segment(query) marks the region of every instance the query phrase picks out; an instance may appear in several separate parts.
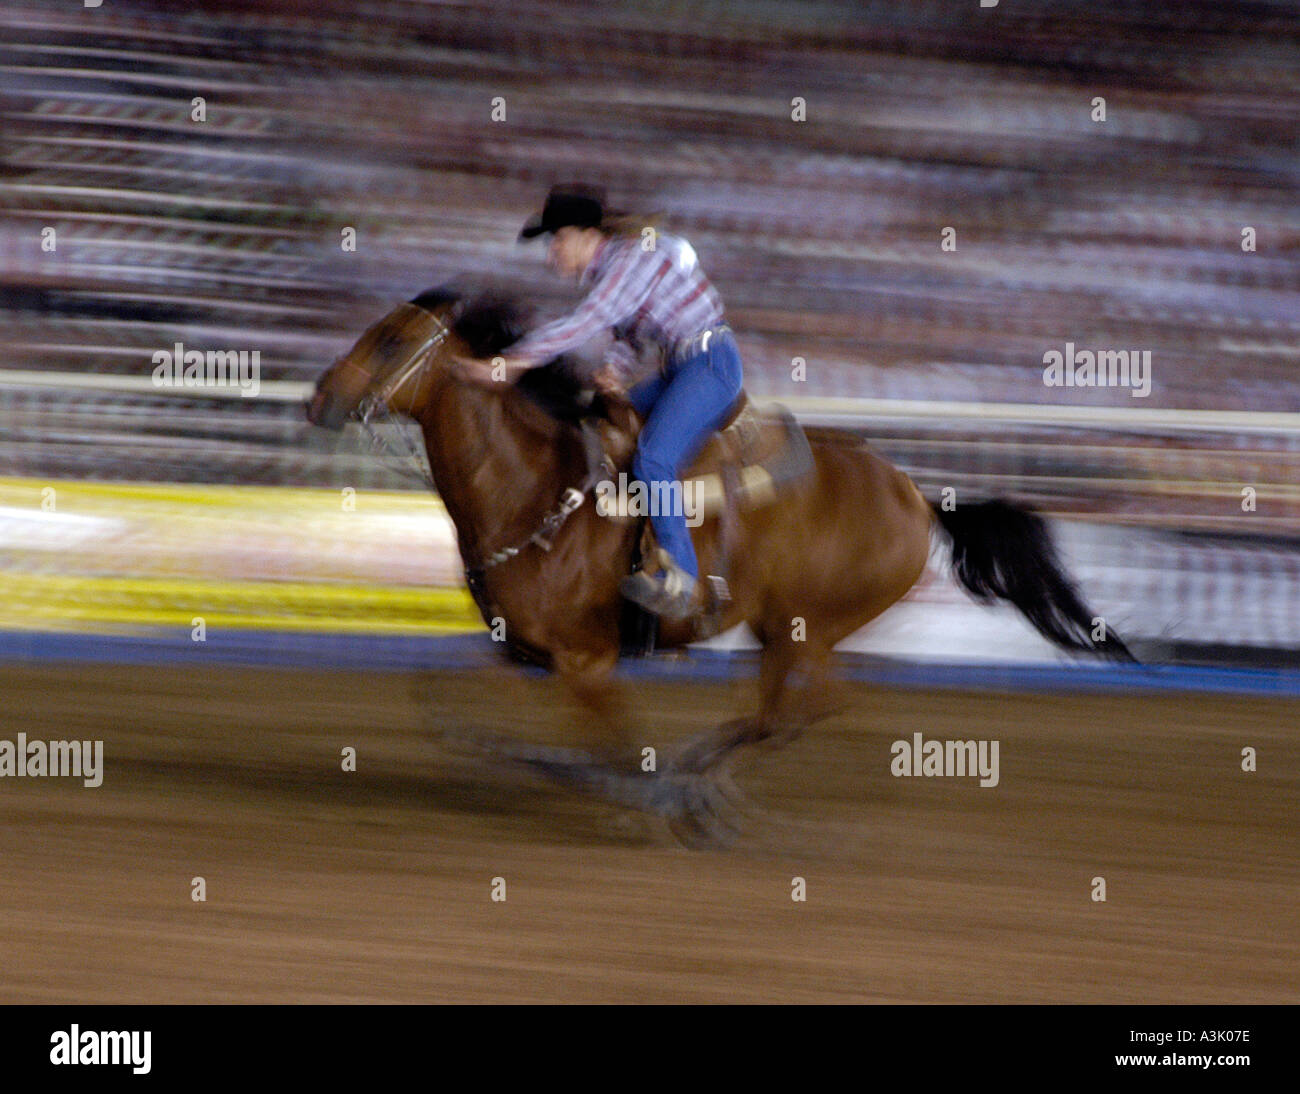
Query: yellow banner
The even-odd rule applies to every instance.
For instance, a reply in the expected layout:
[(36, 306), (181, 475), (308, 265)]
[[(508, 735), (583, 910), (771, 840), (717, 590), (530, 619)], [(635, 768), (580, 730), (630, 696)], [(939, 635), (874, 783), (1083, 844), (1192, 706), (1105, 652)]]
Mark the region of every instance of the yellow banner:
[(438, 498), (417, 493), (362, 490), (53, 481), (0, 478), (0, 627), (91, 630), (128, 626), (191, 625), (199, 617), (206, 625), (379, 633), (437, 634), (476, 629), (482, 624), (461, 579), (453, 529)]

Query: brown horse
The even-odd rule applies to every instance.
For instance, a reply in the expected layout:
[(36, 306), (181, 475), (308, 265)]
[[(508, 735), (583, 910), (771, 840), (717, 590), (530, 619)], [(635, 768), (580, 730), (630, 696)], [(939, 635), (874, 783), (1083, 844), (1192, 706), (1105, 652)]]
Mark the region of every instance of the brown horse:
[[(489, 357), (517, 337), (508, 310), (459, 300), (449, 291), (432, 291), (399, 308), (375, 326), (319, 382), (307, 415), (314, 424), (337, 428), (360, 409), (410, 415), (421, 427), (433, 480), (456, 530), (468, 581), (488, 624), (503, 621), (513, 649), (552, 668), (593, 716), (589, 726), (605, 759), (628, 755), (638, 744), (621, 687), (612, 676), (621, 651), (619, 581), (634, 565), (640, 531), (600, 515), (589, 500), (566, 513), (565, 491), (583, 484), (589, 466), (578, 427), (544, 408), (520, 386), (479, 387), (457, 380), (450, 362), (455, 353)], [(731, 598), (718, 622), (723, 629), (746, 622), (762, 645), (758, 714), (729, 723), (692, 742), (663, 773), (662, 785), (703, 774), (740, 745), (793, 735), (824, 715), (833, 647), (901, 599), (923, 574), (936, 524), (951, 541), (954, 570), (964, 587), (982, 601), (1009, 600), (1046, 637), (1062, 648), (1128, 659), (1128, 651), (1114, 634), (1091, 637), (1093, 620), (1057, 561), (1045, 524), (1034, 514), (1001, 502), (959, 504), (950, 512), (929, 504), (909, 478), (848, 432), (808, 430), (814, 469), (767, 505), (739, 512), (728, 534), (728, 558), (719, 558), (720, 522), (708, 519), (693, 532), (702, 574), (727, 572)], [(699, 801), (683, 791), (630, 799), (671, 814), (689, 813)], [(691, 621), (661, 624), (657, 646), (682, 646), (696, 637)], [(541, 528), (553, 545), (546, 550), (533, 539)]]

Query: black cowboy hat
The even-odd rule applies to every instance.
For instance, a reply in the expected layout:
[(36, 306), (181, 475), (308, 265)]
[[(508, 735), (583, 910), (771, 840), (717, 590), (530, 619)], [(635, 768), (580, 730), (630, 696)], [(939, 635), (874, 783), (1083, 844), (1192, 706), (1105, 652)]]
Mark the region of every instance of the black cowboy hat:
[(606, 195), (601, 188), (584, 184), (567, 184), (552, 187), (547, 197), (543, 210), (528, 220), (519, 235), (520, 240), (531, 239), (546, 233), (552, 233), (566, 226), (585, 228), (599, 227), (607, 215), (604, 204)]

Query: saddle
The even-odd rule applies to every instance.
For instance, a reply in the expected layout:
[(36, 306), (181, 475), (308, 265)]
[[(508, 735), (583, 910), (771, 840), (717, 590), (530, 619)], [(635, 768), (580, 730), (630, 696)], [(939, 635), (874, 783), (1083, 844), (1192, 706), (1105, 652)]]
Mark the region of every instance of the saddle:
[[(756, 409), (742, 391), (721, 425), (697, 455), (683, 478), (683, 487), (691, 490), (705, 517), (722, 517), (731, 506), (740, 511), (764, 506), (777, 500), (780, 489), (807, 475), (814, 465), (806, 436), (791, 412), (780, 406), (766, 412)], [(585, 417), (581, 423), (590, 474), (600, 470), (616, 474), (629, 471), (640, 425), (630, 408), (612, 405), (602, 417)], [(610, 519), (626, 519), (613, 514)]]
[[(718, 520), (717, 572), (704, 575), (704, 610), (695, 620), (695, 639), (703, 640), (719, 632), (724, 612), (732, 599), (727, 579), (739, 512), (772, 504), (778, 500), (781, 490), (811, 474), (814, 466), (811, 450), (801, 427), (787, 408), (777, 407), (765, 413), (755, 409), (743, 391), (730, 409), (722, 425), (705, 444), (682, 479), (682, 496), (691, 499), (698, 518)], [(629, 472), (640, 424), (629, 406), (609, 403), (604, 416), (583, 418), (581, 425), (588, 468), (583, 494), (597, 483)], [(624, 653), (652, 653), (658, 621), (629, 604), (631, 618), (624, 618)], [(650, 521), (643, 523), (635, 569), (665, 568), (669, 560), (655, 542)], [(601, 514), (612, 520), (641, 521), (644, 516), (605, 511)]]

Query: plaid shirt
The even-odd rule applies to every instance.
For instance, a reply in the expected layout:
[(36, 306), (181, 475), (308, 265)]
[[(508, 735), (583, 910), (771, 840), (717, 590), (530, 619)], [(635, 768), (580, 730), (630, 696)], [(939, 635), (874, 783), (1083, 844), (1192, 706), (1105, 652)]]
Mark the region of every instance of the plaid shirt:
[(608, 330), (617, 338), (605, 355), (605, 363), (612, 366), (621, 380), (627, 380), (638, 366), (637, 348), (655, 343), (667, 354), (680, 339), (690, 338), (722, 322), (723, 310), (720, 298), (700, 268), (695, 252), (685, 240), (659, 233), (654, 251), (643, 251), (639, 239), (608, 238), (600, 244), (580, 283), (592, 285), (589, 294), (571, 314), (534, 329), (505, 352), (510, 356), (528, 358), (535, 366), (576, 349)]

